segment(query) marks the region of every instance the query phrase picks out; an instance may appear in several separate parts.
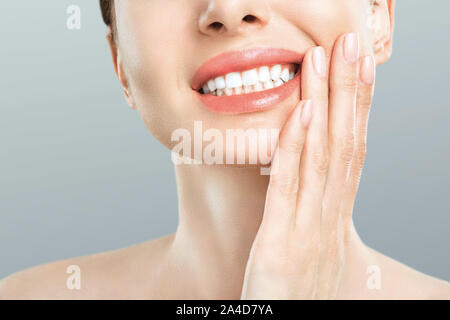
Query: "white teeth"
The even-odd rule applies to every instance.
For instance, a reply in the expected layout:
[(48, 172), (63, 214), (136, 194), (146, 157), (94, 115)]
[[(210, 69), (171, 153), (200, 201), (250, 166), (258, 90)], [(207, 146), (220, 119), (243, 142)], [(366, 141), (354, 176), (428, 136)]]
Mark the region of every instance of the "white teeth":
[(289, 69), (292, 69), (285, 65), (278, 64), (271, 67), (267, 66), (256, 68), (241, 72), (234, 72), (212, 79), (205, 83), (200, 91), (204, 94), (210, 94), (216, 96), (226, 96), (246, 94), (265, 90), (269, 90), (278, 87), (291, 80), (295, 77), (295, 73)]
[(268, 90), (274, 88), (274, 86), (273, 81), (270, 80), (264, 83), (264, 89)]
[(251, 69), (253, 70), (246, 71), (242, 73), (242, 81), (244, 86), (255, 85), (258, 83), (258, 70), (256, 69)]
[(240, 87), (243, 85), (242, 82), (241, 74), (237, 72), (233, 72), (226, 75), (226, 87), (231, 89), (233, 88)]
[(280, 78), (281, 76), (281, 80), (285, 81), (283, 82), (288, 82), (289, 80), (289, 70), (288, 68), (284, 68), (282, 71)]
[(255, 91), (258, 92), (263, 91), (263, 86), (261, 82), (258, 82), (255, 86)]
[(270, 69), (271, 79), (275, 81), (280, 79), (281, 74), (282, 70), (282, 69), (281, 65), (275, 65)]
[(216, 87), (215, 81), (213, 80), (209, 80), (211, 81), (208, 81), (207, 85), (210, 91), (210, 92), (214, 92), (217, 88)]
[(281, 79), (277, 79), (279, 80), (274, 81), (274, 87), (278, 87), (284, 84), (282, 80)]
[(224, 77), (218, 77), (213, 81), (215, 81), (215, 85), (218, 90), (224, 89), (226, 86), (225, 80)]
[(268, 82), (270, 79), (270, 72), (269, 67), (265, 66), (266, 67), (261, 67), (259, 70), (259, 75), (258, 73), (259, 81), (262, 82)]

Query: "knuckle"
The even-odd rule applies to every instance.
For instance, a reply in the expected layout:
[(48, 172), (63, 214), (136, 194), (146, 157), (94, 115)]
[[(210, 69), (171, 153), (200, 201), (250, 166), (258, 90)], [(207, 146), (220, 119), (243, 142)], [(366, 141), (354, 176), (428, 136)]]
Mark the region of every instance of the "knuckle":
[(299, 154), (301, 151), (303, 146), (303, 142), (301, 141), (293, 141), (289, 142), (286, 142), (281, 145), (281, 149), (290, 154)]
[(372, 102), (373, 97), (372, 94), (366, 93), (359, 93), (358, 96), (357, 101), (358, 99), (358, 105), (363, 108), (368, 109), (370, 109)]
[(312, 161), (314, 170), (320, 175), (323, 176), (327, 174), (329, 166), (329, 156), (328, 151), (325, 147), (321, 147), (321, 148), (315, 150), (312, 154)]
[(272, 183), (272, 187), (277, 190), (283, 195), (288, 197), (295, 196), (297, 193), (299, 189), (299, 177), (297, 176), (290, 176), (282, 175), (280, 176), (276, 176)]
[(367, 146), (366, 142), (362, 142), (358, 144), (355, 151), (355, 157), (358, 164), (362, 167), (365, 161), (367, 153)]
[(355, 148), (354, 143), (355, 143), (355, 139), (353, 134), (347, 134), (347, 135), (333, 139), (334, 148), (339, 156), (340, 159), (345, 162), (346, 165), (350, 165), (354, 155)]
[(356, 77), (353, 75), (348, 75), (344, 77), (343, 77), (342, 81), (339, 83), (339, 87), (343, 90), (350, 92), (355, 92), (358, 86), (358, 82)]
[(354, 174), (349, 177), (350, 189), (349, 188), (354, 196), (357, 192), (361, 181), (361, 169), (358, 168)]

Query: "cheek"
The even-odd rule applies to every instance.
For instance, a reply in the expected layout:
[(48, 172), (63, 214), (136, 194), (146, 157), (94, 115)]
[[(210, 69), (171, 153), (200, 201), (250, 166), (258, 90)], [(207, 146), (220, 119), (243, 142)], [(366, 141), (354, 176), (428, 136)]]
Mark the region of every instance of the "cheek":
[(126, 68), (127, 75), (130, 79), (130, 84), (134, 86), (137, 91), (143, 89), (152, 91), (164, 89), (170, 90), (175, 85), (174, 80), (177, 76), (177, 65), (179, 48), (177, 46), (175, 33), (166, 31), (171, 29), (167, 19), (162, 19), (161, 15), (147, 14), (141, 17), (141, 14), (136, 14), (133, 19), (124, 23), (124, 27), (121, 31), (122, 38), (118, 41), (122, 42), (121, 51)]
[(296, 1), (292, 0), (284, 2), (277, 2), (278, 9), (284, 17), (288, 17), (289, 21), (299, 29), (303, 33), (305, 37), (312, 39), (315, 45), (319, 45), (324, 47), (330, 56), (335, 41), (338, 36), (347, 32), (358, 31), (365, 38), (367, 31), (366, 14), (366, 8), (364, 0), (326, 0), (304, 1)]
[[(133, 5), (129, 4), (118, 18), (118, 23), (120, 50), (131, 92), (139, 113), (144, 122), (153, 135), (161, 142), (166, 145), (172, 131), (181, 125), (179, 122), (180, 112), (183, 108), (183, 96), (186, 90), (186, 79), (182, 76), (184, 72), (183, 59), (186, 52), (183, 45), (180, 41), (180, 35), (187, 32), (186, 28), (187, 18), (185, 13), (179, 12), (182, 8), (173, 6), (174, 1), (138, 1)], [(167, 17), (179, 16), (179, 19), (171, 19)]]

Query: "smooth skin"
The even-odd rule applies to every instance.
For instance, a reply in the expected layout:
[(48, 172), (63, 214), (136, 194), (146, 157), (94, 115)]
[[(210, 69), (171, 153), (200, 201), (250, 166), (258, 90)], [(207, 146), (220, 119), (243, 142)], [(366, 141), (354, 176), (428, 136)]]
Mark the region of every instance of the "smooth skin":
[[(372, 19), (378, 22), (372, 46), (358, 29), (335, 34), (331, 46), (309, 45), (302, 67), (302, 84), (298, 97), (270, 112), (254, 115), (254, 122), (282, 120), (280, 126), (282, 130), (273, 162), (280, 164), (270, 177), (261, 176), (258, 168), (241, 168), (200, 165), (196, 166), (182, 165), (176, 167), (179, 208), (179, 226), (175, 234), (123, 249), (51, 263), (14, 274), (0, 282), (0, 299), (305, 299), (450, 299), (450, 283), (420, 273), (367, 247), (360, 239), (353, 225), (352, 215), (366, 154), (367, 128), (374, 87), (375, 66), (389, 59), (392, 46), (392, 26), (394, 1), (380, 1), (380, 13)], [(153, 109), (144, 103), (146, 96), (140, 90), (151, 77), (139, 64), (139, 78), (132, 66), (126, 65), (124, 55), (110, 38), (114, 65), (130, 106), (137, 108), (145, 121), (152, 115), (160, 119), (158, 112), (183, 112), (170, 103), (165, 103), (166, 108)], [(205, 1), (216, 4), (200, 18), (200, 30), (205, 34), (211, 31), (204, 26), (220, 18), (228, 29), (222, 36), (232, 38), (242, 36), (233, 17), (246, 15), (254, 3), (250, 0), (242, 0), (248, 7), (239, 7), (235, 1)], [(115, 7), (131, 19), (118, 17), (118, 30), (132, 30), (131, 22), (142, 27), (151, 11), (143, 10), (144, 2), (134, 2), (123, 2)], [(81, 268), (81, 290), (70, 290), (66, 287), (67, 269), (72, 264)], [(374, 289), (367, 285), (370, 276), (367, 272), (372, 265), (381, 271), (381, 288)], [(339, 10), (351, 1), (355, 6), (364, 0), (344, 0), (336, 7), (338, 0), (322, 0), (323, 7)], [(169, 128), (158, 128), (146, 122), (150, 129), (163, 143)], [(216, 124), (228, 127), (236, 118), (224, 119), (219, 116), (213, 119)], [(306, 13), (311, 5), (315, 12), (317, 2), (296, 1)], [(265, 13), (259, 0), (255, 15), (264, 21)], [(196, 117), (208, 120), (213, 116), (202, 117), (202, 111), (185, 106), (190, 113), (199, 112)], [(145, 49), (143, 43), (134, 61), (143, 61), (146, 56), (138, 57)], [(289, 17), (289, 8), (279, 7), (277, 12)], [(348, 29), (344, 17), (335, 29)], [(157, 88), (161, 93), (157, 100), (163, 103), (163, 88)], [(311, 18), (304, 23), (314, 26), (314, 14)], [(149, 6), (160, 3), (156, 0), (144, 3)], [(157, 65), (153, 65), (153, 73), (158, 73)], [(140, 38), (137, 30), (133, 39)], [(138, 20), (141, 13), (145, 20)]]
[[(282, 297), (286, 299), (332, 299), (337, 297), (344, 264), (345, 247), (351, 235), (352, 224), (351, 213), (343, 210), (353, 206), (362, 165), (359, 161), (365, 157), (365, 136), (369, 106), (372, 98), (375, 63), (372, 56), (361, 58), (362, 68), (358, 60), (359, 48), (358, 34), (352, 33), (338, 38), (333, 52), (330, 76), (326, 72), (325, 52), (318, 46), (308, 51), (302, 71), (302, 101), (294, 111), (284, 128), (275, 157), (281, 164), (278, 172), (271, 176), (263, 220), (251, 252), (243, 297), (258, 299)], [(310, 128), (311, 108), (314, 103), (314, 115)], [(273, 251), (279, 255), (279, 259), (273, 259)], [(370, 79), (368, 84), (358, 79)], [(344, 203), (350, 201), (351, 205)]]

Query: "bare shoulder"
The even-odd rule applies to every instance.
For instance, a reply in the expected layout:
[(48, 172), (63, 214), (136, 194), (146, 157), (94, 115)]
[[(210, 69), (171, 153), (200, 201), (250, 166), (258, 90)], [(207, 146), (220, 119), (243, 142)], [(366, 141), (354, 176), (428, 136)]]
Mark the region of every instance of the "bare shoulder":
[(382, 268), (382, 275), (384, 272), (384, 279), (383, 283), (385, 294), (387, 294), (389, 298), (387, 299), (409, 299), (432, 300), (450, 300), (450, 283), (446, 281), (427, 275), (391, 258), (381, 254), (373, 250), (379, 261)]
[(164, 237), (132, 246), (116, 250), (44, 264), (13, 274), (0, 281), (0, 300), (13, 299), (138, 299), (142, 294), (143, 281), (148, 281), (148, 274), (157, 270), (162, 259), (173, 239), (173, 234)]

